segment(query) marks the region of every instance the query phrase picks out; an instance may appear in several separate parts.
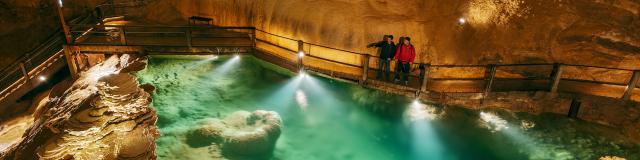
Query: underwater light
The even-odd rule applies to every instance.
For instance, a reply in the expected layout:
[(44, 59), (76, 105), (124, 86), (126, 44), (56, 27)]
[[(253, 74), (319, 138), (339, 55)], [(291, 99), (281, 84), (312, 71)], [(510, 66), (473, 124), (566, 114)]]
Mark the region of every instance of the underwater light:
[(213, 55), (211, 56), (206, 60), (217, 60), (219, 57), (217, 55)]
[(491, 130), (491, 132), (493, 132), (500, 131), (504, 129), (508, 129), (508, 122), (505, 120), (499, 117), (498, 115), (491, 113), (480, 112), (480, 118), (481, 122), (484, 122), (484, 126)]
[(308, 103), (307, 97), (305, 93), (301, 90), (299, 89), (294, 93), (296, 93), (296, 97), (295, 98), (297, 103), (301, 110), (305, 111), (307, 109)]
[(463, 18), (459, 18), (458, 21), (460, 25), (461, 23), (461, 25), (466, 23), (466, 19), (462, 17)]
[(236, 54), (234, 57), (234, 59), (239, 59), (240, 57), (240, 55)]
[(443, 113), (441, 112), (440, 112), (435, 108), (433, 106), (421, 103), (418, 99), (415, 99), (410, 106), (407, 111), (407, 115), (410, 121), (413, 122), (421, 120), (433, 120), (438, 119), (439, 115)]
[(412, 103), (412, 106), (415, 106), (420, 104), (419, 100), (418, 99), (414, 99)]
[(44, 76), (40, 76), (37, 78), (41, 81), (46, 81), (47, 78)]
[(306, 77), (307, 75), (306, 71), (304, 69), (300, 69), (299, 72), (299, 73), (302, 77)]

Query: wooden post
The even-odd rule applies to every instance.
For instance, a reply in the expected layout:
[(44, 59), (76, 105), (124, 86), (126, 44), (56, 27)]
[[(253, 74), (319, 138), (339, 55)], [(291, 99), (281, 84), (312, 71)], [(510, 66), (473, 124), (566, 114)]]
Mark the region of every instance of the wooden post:
[(425, 67), (423, 71), (424, 72), (423, 74), (423, 78), (421, 86), (421, 91), (423, 92), (427, 92), (428, 80), (429, 79), (430, 67), (430, 65), (432, 64), (429, 63), (425, 64)]
[(362, 66), (363, 68), (362, 79), (361, 84), (365, 84), (368, 78), (369, 63), (370, 55), (368, 54), (364, 54), (362, 55), (363, 57), (363, 62)]
[(580, 98), (574, 98), (571, 103), (568, 115), (568, 117), (573, 118), (577, 118), (580, 108), (581, 102)]
[(63, 48), (64, 55), (67, 62), (68, 67), (70, 71), (71, 75), (74, 80), (78, 78), (78, 71), (76, 62), (71, 50), (72, 47), (67, 45), (64, 45)]
[(187, 30), (185, 34), (186, 34), (187, 45), (190, 49), (192, 46), (192, 35), (191, 28), (190, 25), (188, 29), (187, 27)]
[(26, 69), (24, 62), (21, 62), (20, 64), (20, 68), (23, 74), (23, 77), (24, 75), (26, 81), (29, 81), (30, 79), (30, 77), (27, 70)]
[(121, 45), (127, 45), (126, 36), (124, 35), (126, 35), (125, 31), (125, 27), (123, 26), (124, 27), (120, 27), (120, 37)]
[(298, 69), (301, 70), (304, 68), (303, 62), (302, 62), (304, 54), (304, 42), (302, 40), (298, 40), (298, 54), (297, 52), (298, 59), (297, 57), (298, 61)]
[(71, 34), (69, 30), (69, 27), (67, 26), (63, 12), (63, 7), (61, 3), (57, 3), (62, 1), (54, 1), (55, 4), (57, 4), (57, 8), (58, 14), (61, 24), (63, 31), (65, 36), (66, 44), (71, 44), (72, 40), (72, 38)]
[(550, 84), (550, 89), (549, 91), (552, 95), (557, 93), (558, 89), (559, 81), (560, 83), (562, 75), (563, 69), (562, 64), (558, 63), (554, 63), (553, 68)]
[(252, 34), (253, 46), (253, 50), (254, 54), (256, 53), (256, 49), (257, 37), (256, 30), (255, 26), (252, 30)]
[(487, 97), (491, 91), (492, 90), (492, 86), (495, 78), (496, 70), (496, 65), (491, 64), (489, 65), (488, 66), (489, 72), (488, 83), (487, 81), (484, 93), (484, 96)]
[(635, 89), (638, 82), (638, 79), (640, 79), (640, 70), (635, 70), (629, 82), (629, 83), (625, 89), (625, 91), (623, 95), (622, 99), (626, 101), (626, 100), (630, 100), (630, 99), (632, 95), (633, 90)]

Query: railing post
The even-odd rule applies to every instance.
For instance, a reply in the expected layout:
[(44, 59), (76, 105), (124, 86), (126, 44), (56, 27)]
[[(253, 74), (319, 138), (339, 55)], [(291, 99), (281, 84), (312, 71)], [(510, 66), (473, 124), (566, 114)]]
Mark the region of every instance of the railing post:
[(301, 70), (304, 68), (303, 61), (302, 62), (305, 53), (304, 52), (304, 42), (302, 40), (298, 40), (298, 69)]
[(126, 35), (125, 32), (125, 27), (123, 26), (121, 27), (120, 28), (120, 34), (119, 32), (120, 36), (120, 40), (122, 45), (127, 45), (127, 43), (125, 35)]
[(362, 79), (361, 84), (366, 84), (366, 82), (368, 78), (369, 63), (370, 55), (368, 54), (364, 54), (362, 55), (363, 57), (363, 61), (362, 68), (363, 66)]
[(77, 65), (75, 59), (72, 54), (71, 47), (72, 46), (64, 45), (63, 48), (64, 55), (67, 62), (68, 67), (70, 71), (71, 75), (74, 80), (78, 78), (78, 72)]
[(29, 81), (30, 79), (30, 77), (26, 69), (24, 62), (21, 62), (20, 64), (20, 68), (23, 74), (23, 77), (24, 75), (26, 81)]
[(549, 91), (552, 95), (557, 93), (559, 84), (560, 80), (561, 81), (563, 69), (562, 64), (558, 63), (554, 63), (551, 78), (550, 85), (550, 89)]
[(634, 89), (635, 89), (637, 84), (638, 84), (638, 79), (640, 79), (640, 70), (635, 70), (629, 82), (629, 83), (625, 89), (625, 91), (623, 95), (622, 99), (626, 101), (626, 100), (630, 100), (631, 97)]
[(428, 80), (429, 79), (430, 67), (430, 65), (432, 64), (428, 63), (426, 64), (425, 64), (423, 72), (423, 77), (421, 87), (421, 91), (423, 92), (427, 92)]
[(489, 96), (490, 91), (491, 93), (493, 83), (495, 78), (496, 70), (496, 65), (492, 64), (490, 64), (489, 66), (488, 64), (489, 74), (488, 80), (485, 87), (484, 94), (485, 97)]
[(569, 110), (568, 117), (573, 118), (577, 118), (580, 108), (581, 102), (580, 98), (573, 98), (571, 102)]
[(187, 27), (187, 30), (185, 34), (186, 34), (187, 45), (190, 49), (192, 46), (192, 37), (191, 32), (192, 34), (191, 29), (190, 25), (188, 29)]
[(255, 55), (256, 49), (257, 45), (256, 47), (257, 39), (256, 29), (255, 26), (252, 30), (252, 36), (253, 40), (252, 38), (253, 44), (253, 51)]

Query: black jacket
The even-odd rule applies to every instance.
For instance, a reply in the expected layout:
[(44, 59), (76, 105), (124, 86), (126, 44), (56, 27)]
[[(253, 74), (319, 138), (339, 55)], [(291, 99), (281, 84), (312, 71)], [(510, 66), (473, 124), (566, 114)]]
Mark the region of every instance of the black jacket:
[(389, 58), (393, 59), (395, 55), (396, 50), (396, 46), (393, 42), (390, 44), (385, 41), (382, 41), (375, 44), (374, 45), (375, 47), (379, 47), (380, 49), (380, 53), (379, 55), (381, 59), (385, 59)]

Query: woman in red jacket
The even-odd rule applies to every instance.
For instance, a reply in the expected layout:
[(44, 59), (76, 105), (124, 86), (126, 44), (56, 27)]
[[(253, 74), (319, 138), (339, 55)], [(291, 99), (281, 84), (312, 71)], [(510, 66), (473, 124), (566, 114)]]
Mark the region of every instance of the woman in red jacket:
[(416, 55), (415, 48), (410, 42), (410, 38), (408, 37), (404, 37), (403, 39), (397, 47), (395, 58), (398, 61), (396, 67), (395, 80), (394, 80), (397, 84), (400, 80), (400, 73), (402, 73), (402, 78), (404, 81), (405, 85), (408, 85), (408, 76), (410, 71), (410, 67), (413, 62), (414, 62), (415, 56)]

